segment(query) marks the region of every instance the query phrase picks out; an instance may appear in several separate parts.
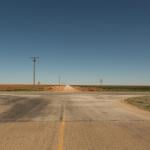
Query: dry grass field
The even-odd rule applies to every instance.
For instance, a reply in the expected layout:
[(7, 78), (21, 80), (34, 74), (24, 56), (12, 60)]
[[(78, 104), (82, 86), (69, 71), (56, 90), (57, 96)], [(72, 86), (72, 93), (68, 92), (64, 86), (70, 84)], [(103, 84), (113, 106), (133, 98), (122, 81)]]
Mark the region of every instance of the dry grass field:
[(0, 84), (0, 91), (38, 91), (51, 90), (51, 86), (45, 85), (37, 85), (35, 86), (27, 84)]
[(72, 86), (66, 85), (47, 85), (38, 85), (34, 86), (30, 84), (0, 84), (0, 91), (43, 91), (60, 92), (106, 92), (104, 91), (109, 92), (110, 90), (110, 92), (114, 91), (113, 92), (117, 91), (118, 92), (129, 92), (127, 91), (136, 92), (150, 92), (150, 86), (114, 86), (104, 85), (100, 86), (96, 85), (70, 85)]

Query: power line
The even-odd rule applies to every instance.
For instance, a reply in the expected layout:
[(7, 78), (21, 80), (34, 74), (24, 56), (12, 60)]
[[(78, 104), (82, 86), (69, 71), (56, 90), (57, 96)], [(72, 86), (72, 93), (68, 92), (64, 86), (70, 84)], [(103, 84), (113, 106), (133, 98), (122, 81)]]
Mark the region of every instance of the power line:
[(33, 56), (35, 57), (31, 57), (33, 64), (33, 85), (35, 85), (36, 81), (36, 63), (38, 59), (39, 61), (39, 57), (37, 57)]

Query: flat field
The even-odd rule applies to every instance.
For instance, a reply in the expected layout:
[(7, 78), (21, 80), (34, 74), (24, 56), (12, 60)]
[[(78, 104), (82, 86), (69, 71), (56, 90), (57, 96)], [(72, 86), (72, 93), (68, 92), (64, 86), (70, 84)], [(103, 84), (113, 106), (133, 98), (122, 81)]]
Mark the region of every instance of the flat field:
[[(60, 92), (106, 92), (125, 92), (150, 92), (150, 86), (123, 86), (105, 85), (100, 85), (102, 86), (94, 85), (70, 85), (72, 86), (66, 85), (47, 85), (38, 85), (34, 86), (30, 84), (0, 84), (0, 91), (43, 91)], [(75, 90), (71, 90), (72, 87)]]

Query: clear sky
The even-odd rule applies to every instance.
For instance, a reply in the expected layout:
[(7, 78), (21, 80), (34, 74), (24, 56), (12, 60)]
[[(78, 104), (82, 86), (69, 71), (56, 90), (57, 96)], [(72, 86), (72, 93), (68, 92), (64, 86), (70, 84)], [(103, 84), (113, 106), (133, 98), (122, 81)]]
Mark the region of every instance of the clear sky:
[(42, 83), (57, 83), (59, 74), (60, 75), (63, 83), (94, 84), (98, 83), (100, 78), (102, 78), (105, 84), (150, 84), (150, 0), (0, 0), (0, 83), (32, 83), (32, 62), (28, 57), (35, 56), (40, 56), (40, 61), (37, 67), (37, 79)]

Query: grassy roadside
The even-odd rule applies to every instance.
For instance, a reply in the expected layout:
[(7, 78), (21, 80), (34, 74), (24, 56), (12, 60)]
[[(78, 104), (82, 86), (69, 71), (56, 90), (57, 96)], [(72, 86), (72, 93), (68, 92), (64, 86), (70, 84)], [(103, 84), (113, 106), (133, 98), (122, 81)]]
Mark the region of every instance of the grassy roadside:
[(125, 102), (126, 102), (135, 106), (141, 109), (145, 110), (150, 111), (150, 96), (144, 96), (140, 97), (135, 97), (126, 99)]
[(113, 85), (100, 85), (102, 86), (94, 85), (73, 85), (73, 87), (79, 90), (84, 91), (99, 91), (97, 92), (101, 91), (100, 92), (104, 91), (105, 93), (105, 91), (108, 92), (150, 92), (150, 86), (129, 86), (121, 85), (123, 86), (119, 85), (118, 86), (116, 85), (117, 86)]

